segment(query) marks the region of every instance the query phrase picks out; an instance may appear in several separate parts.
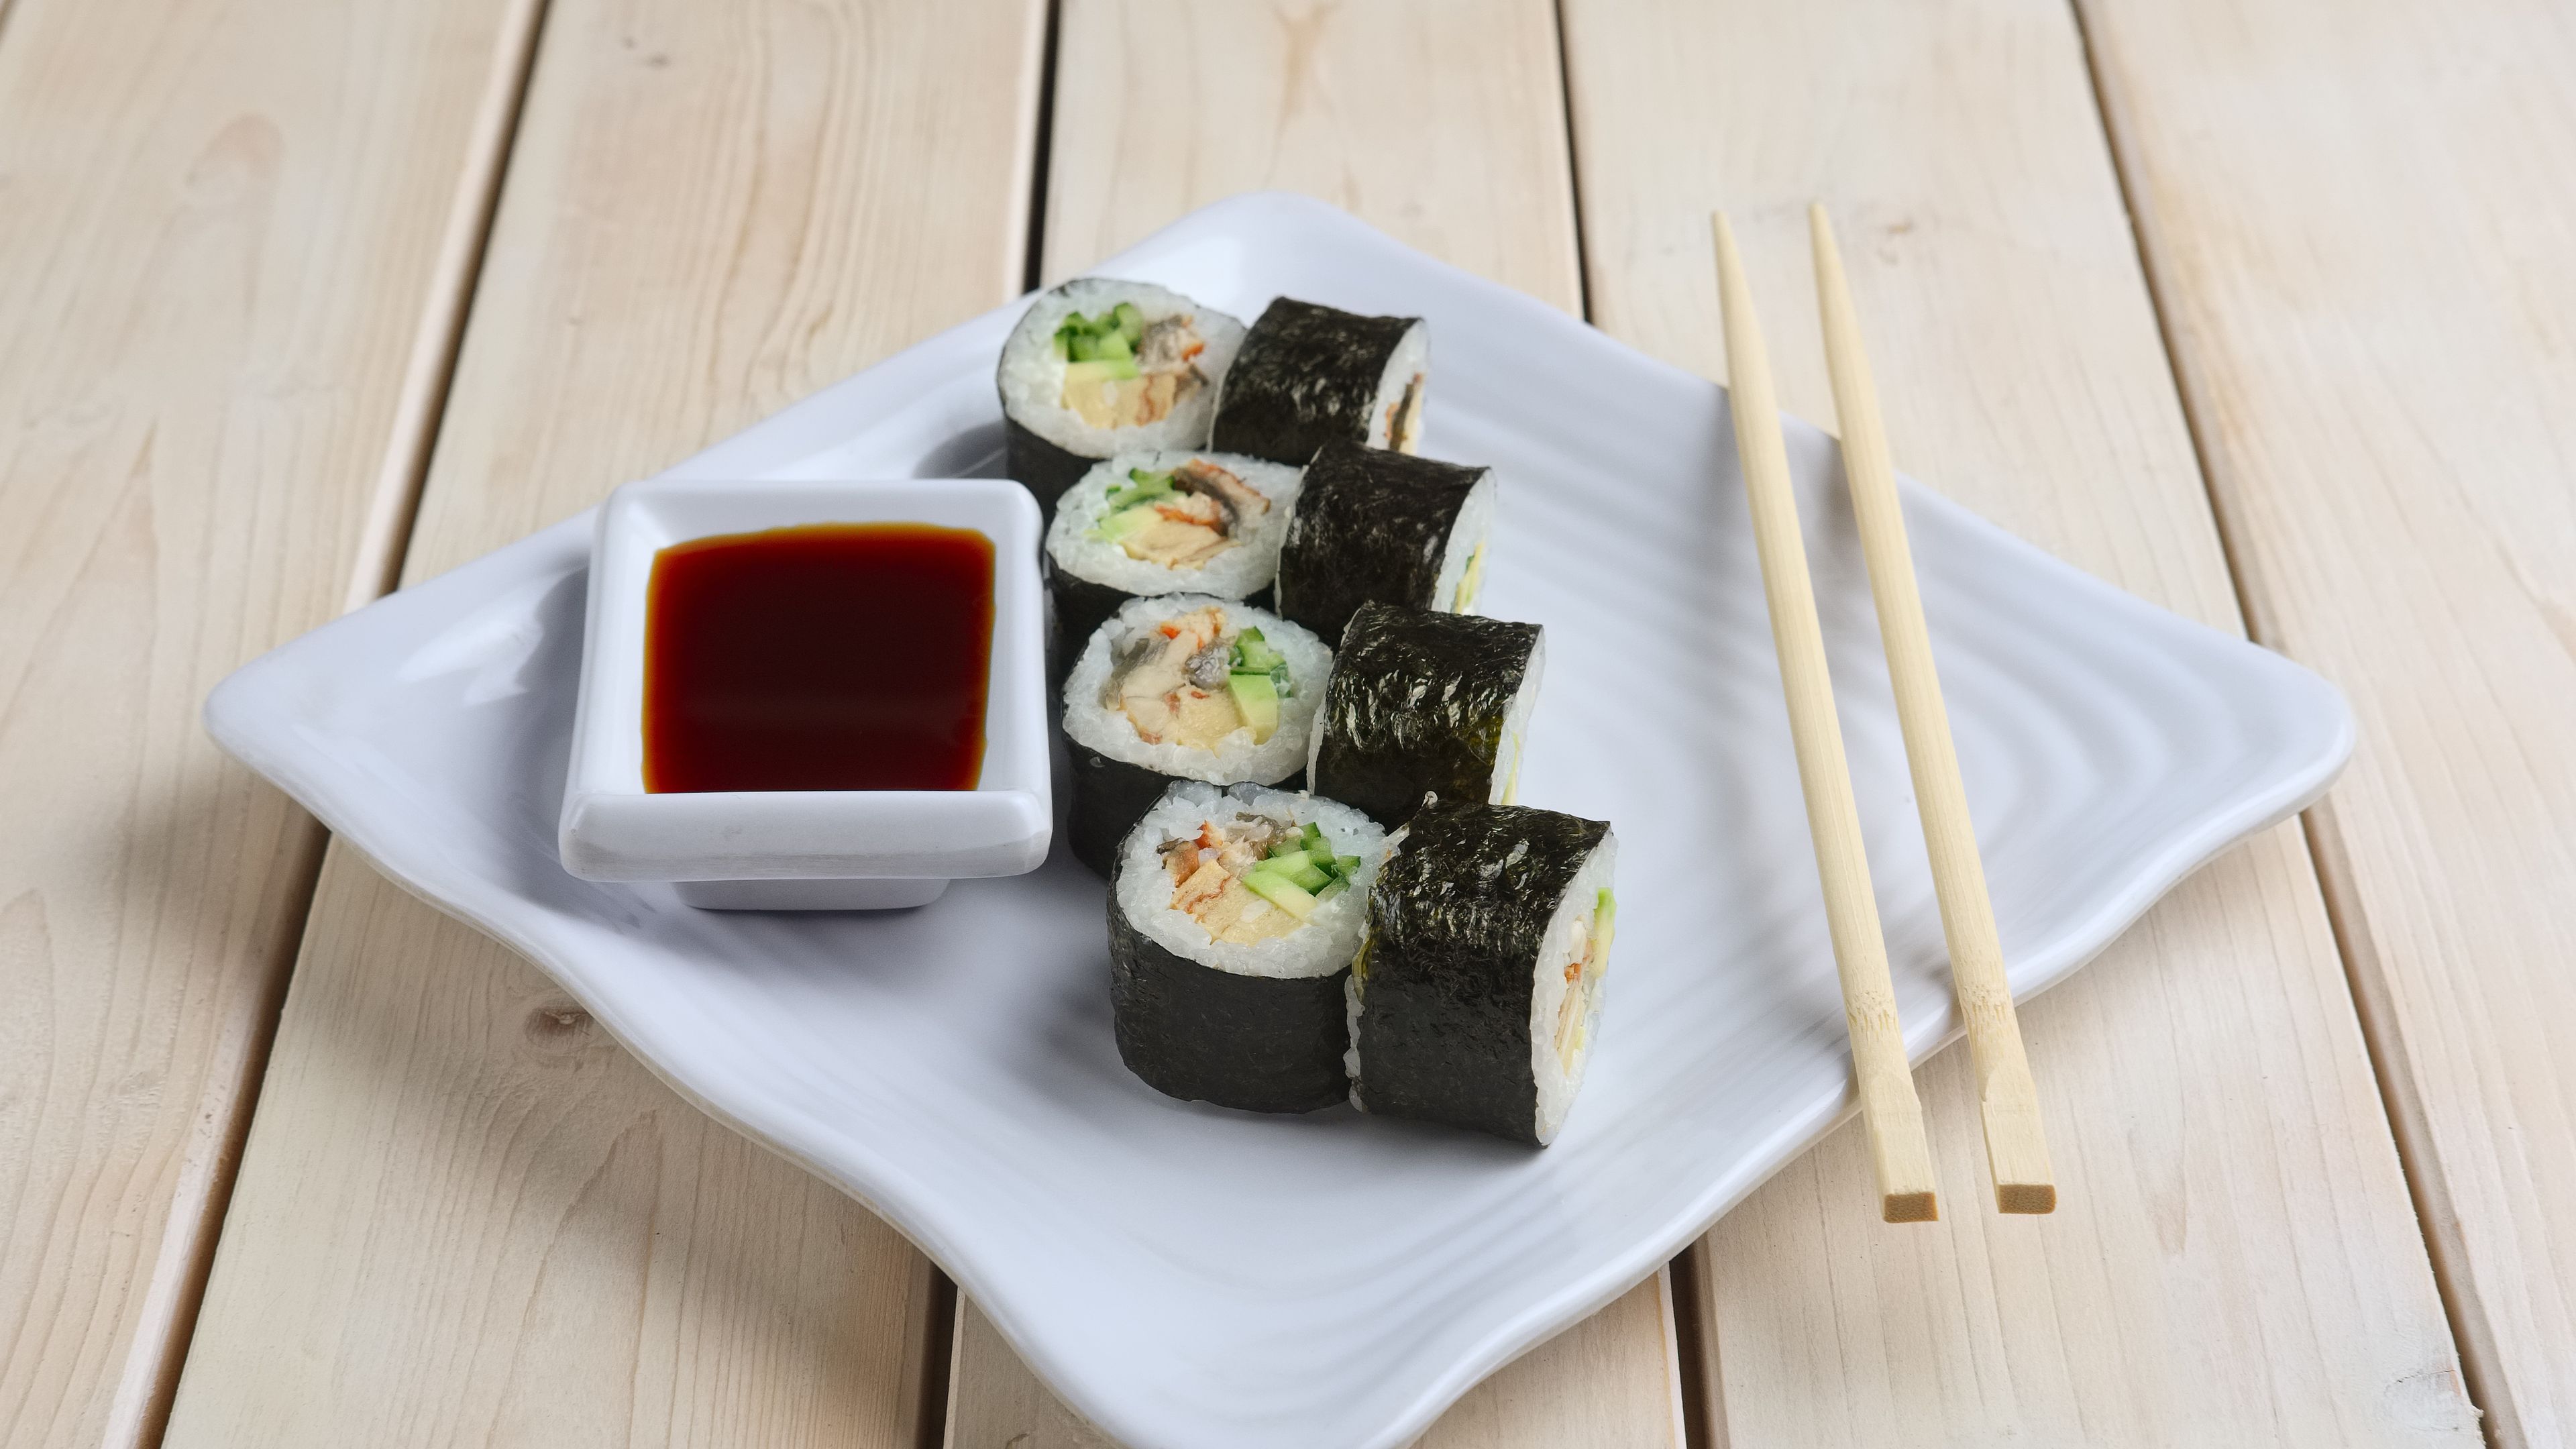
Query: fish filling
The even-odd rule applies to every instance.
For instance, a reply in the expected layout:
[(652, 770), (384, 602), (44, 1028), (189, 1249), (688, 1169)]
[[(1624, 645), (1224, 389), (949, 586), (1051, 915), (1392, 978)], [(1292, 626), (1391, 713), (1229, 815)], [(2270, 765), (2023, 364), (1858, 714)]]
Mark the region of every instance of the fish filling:
[(1129, 557), (1177, 570), (1198, 568), (1241, 543), (1241, 532), (1270, 509), (1271, 501), (1231, 471), (1196, 457), (1168, 471), (1129, 470), (1129, 481), (1108, 490), (1105, 512), (1088, 537), (1117, 544)]
[(1058, 326), (1053, 346), (1065, 369), (1060, 404), (1094, 428), (1136, 427), (1161, 421), (1209, 382), (1195, 361), (1207, 348), (1191, 314), (1178, 314), (1148, 323), (1134, 303), (1122, 302), (1095, 317), (1073, 312)]
[(1417, 372), (1410, 379), (1397, 400), (1389, 405), (1387, 411), (1388, 433), (1388, 449), (1408, 453), (1415, 452), (1421, 425), (1425, 375)]
[(1593, 1017), (1614, 929), (1615, 901), (1612, 891), (1604, 887), (1597, 893), (1595, 911), (1577, 922), (1573, 944), (1564, 969), (1565, 990), (1553, 1035), (1553, 1044), (1563, 1071), (1571, 1076), (1587, 1045), (1588, 1026)]
[(1171, 907), (1198, 922), (1216, 942), (1249, 944), (1290, 934), (1324, 902), (1348, 889), (1361, 864), (1360, 857), (1338, 854), (1317, 824), (1296, 825), (1259, 816), (1238, 815), (1232, 823), (1205, 822), (1197, 836), (1167, 841), (1161, 848), (1163, 863), (1174, 885)]
[(1280, 701), (1294, 694), (1285, 659), (1256, 628), (1229, 630), (1223, 609), (1213, 605), (1187, 612), (1129, 637), (1121, 646), (1102, 699), (1103, 706), (1123, 713), (1141, 740), (1213, 751), (1238, 730), (1250, 729), (1255, 745), (1268, 741), (1280, 725)]

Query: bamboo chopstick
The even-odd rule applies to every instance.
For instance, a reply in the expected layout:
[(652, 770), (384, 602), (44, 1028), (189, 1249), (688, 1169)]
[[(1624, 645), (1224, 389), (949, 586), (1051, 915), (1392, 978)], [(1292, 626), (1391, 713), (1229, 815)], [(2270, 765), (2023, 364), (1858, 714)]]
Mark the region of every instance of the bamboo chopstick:
[(1792, 488), (1765, 347), (1730, 227), (1722, 211), (1712, 216), (1735, 432), (1841, 986), (1860, 1099), (1886, 1222), (1930, 1221), (1939, 1216), (1933, 1174), (1876, 910)]
[(2007, 1213), (2052, 1213), (2057, 1198), (2036, 1096), (2004, 968), (1994, 917), (1933, 658), (1872, 377), (1829, 218), (1818, 203), (1809, 212), (1822, 327), (1842, 440), (1843, 460), (1871, 584), (1952, 965), (1954, 988), (1978, 1080), (1985, 1141), (1998, 1210)]

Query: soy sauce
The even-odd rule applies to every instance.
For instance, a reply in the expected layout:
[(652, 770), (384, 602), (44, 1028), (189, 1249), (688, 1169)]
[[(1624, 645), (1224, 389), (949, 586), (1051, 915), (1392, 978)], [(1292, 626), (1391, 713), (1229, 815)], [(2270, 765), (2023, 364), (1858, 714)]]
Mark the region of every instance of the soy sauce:
[(994, 549), (981, 532), (919, 524), (810, 525), (698, 539), (660, 550), (648, 583), (643, 712), (646, 791), (973, 790), (980, 775), (994, 612)]

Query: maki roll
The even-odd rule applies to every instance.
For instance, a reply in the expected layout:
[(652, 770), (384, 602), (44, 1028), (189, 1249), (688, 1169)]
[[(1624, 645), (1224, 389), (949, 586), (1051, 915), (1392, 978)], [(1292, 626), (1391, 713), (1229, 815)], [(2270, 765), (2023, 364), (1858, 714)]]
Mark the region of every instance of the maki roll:
[(1536, 808), (1472, 805), (1428, 812), (1411, 825), (1371, 891), (1368, 930), (1349, 985), (1350, 1099), (1364, 1111), (1441, 1122), (1543, 1147), (1555, 1137), (1579, 1088), (1602, 1009), (1602, 980), (1613, 932), (1615, 838), (1605, 823)]
[(1276, 785), (1303, 774), (1313, 719), (1331, 666), (1331, 651), (1310, 633), (1263, 610), (1197, 593), (1135, 598), (1093, 633), (1064, 685), (1064, 723), (1073, 774), (1067, 836), (1074, 856), (1096, 872), (1109, 877), (1121, 839), (1175, 780)]
[(1160, 451), (1121, 454), (1093, 468), (1061, 498), (1045, 541), (1056, 620), (1058, 669), (1067, 669), (1093, 631), (1130, 598), (1186, 591), (1244, 600), (1271, 588), (1279, 546), (1298, 487), (1300, 470), (1260, 460), (1210, 452)]
[(1281, 613), (1329, 639), (1337, 637), (1356, 609), (1367, 600), (1446, 612), (1471, 612), (1480, 586), (1496, 500), (1492, 471), (1340, 443), (1323, 448), (1309, 465), (1281, 547), (1276, 593)]
[(1385, 834), (1355, 810), (1313, 797), (1242, 785), (1226, 790), (1186, 783), (1172, 786), (1129, 834), (1119, 852), (1109, 915), (1116, 1039), (1122, 1060), (1141, 1080), (1170, 1096), (1250, 1111), (1303, 1112), (1337, 1104), (1348, 1096), (1346, 979), (1359, 941), (1369, 892), (1385, 853)]
[(1239, 356), (1221, 384), (1212, 447), (1302, 465), (1324, 444), (1336, 441), (1413, 453), (1418, 447), (1428, 360), (1427, 326), (1421, 319), (1363, 316), (1283, 297), (1272, 302), (1246, 335)]
[(1096, 463), (1121, 451), (1205, 447), (1215, 406), (1216, 389), (1244, 338), (1241, 321), (1166, 289), (1143, 283), (1083, 277), (1040, 294), (1015, 326), (1001, 352), (996, 379), (1005, 420), (1006, 472), (1029, 489), (1051, 515), (1058, 497)]
[(1343, 634), (1314, 734), (1308, 781), (1317, 792), (1352, 805), (1391, 826), (1410, 819), (1431, 795), (1442, 805), (1509, 803), (1515, 795), (1520, 761), (1543, 663), (1543, 630), (1535, 624), (1364, 604)]

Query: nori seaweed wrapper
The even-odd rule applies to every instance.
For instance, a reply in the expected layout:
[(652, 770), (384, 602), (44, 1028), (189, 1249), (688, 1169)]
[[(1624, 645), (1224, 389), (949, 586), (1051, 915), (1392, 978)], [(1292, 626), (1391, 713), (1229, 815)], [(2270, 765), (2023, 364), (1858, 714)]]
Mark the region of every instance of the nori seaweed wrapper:
[(1137, 764), (1111, 758), (1077, 741), (1069, 740), (1072, 779), (1067, 828), (1067, 841), (1075, 858), (1105, 879), (1113, 874), (1118, 846), (1140, 818), (1159, 800), (1174, 778)]
[(1054, 633), (1051, 645), (1049, 680), (1051, 690), (1058, 693), (1093, 633), (1134, 596), (1114, 587), (1083, 578), (1056, 567), (1048, 559), (1049, 589), (1054, 617)]
[(1312, 1111), (1348, 1100), (1344, 1055), (1347, 1046), (1346, 969), (1317, 977), (1281, 978), (1239, 975), (1183, 958), (1143, 933), (1120, 908), (1113, 893), (1108, 917), (1116, 1040), (1122, 1060), (1137, 1077), (1168, 1095), (1242, 1110), (1289, 1113)]
[(1364, 445), (1372, 436), (1372, 415), (1389, 362), (1404, 337), (1421, 319), (1364, 316), (1284, 297), (1274, 300), (1253, 325), (1222, 384), (1211, 447), (1294, 465), (1304, 465), (1323, 445), (1337, 440)]
[(1543, 632), (1539, 625), (1467, 615), (1440, 614), (1373, 603), (1362, 607), (1344, 633), (1316, 725), (1322, 736), (1312, 769), (1316, 793), (1352, 806), (1391, 828), (1412, 818), (1430, 793), (1446, 806), (1488, 802), (1510, 712)]
[(1042, 524), (1052, 521), (1058, 499), (1101, 459), (1077, 454), (1053, 444), (1005, 413), (1005, 474), (1029, 490), (1041, 506)]
[[(1066, 832), (1067, 844), (1076, 859), (1106, 880), (1114, 874), (1117, 852), (1126, 835), (1179, 777), (1168, 776), (1141, 765), (1111, 758), (1074, 739), (1068, 739), (1072, 776)], [(1304, 770), (1266, 788), (1294, 792), (1304, 789)]]
[(1334, 444), (1320, 451), (1309, 466), (1282, 545), (1276, 587), (1281, 614), (1329, 640), (1337, 637), (1360, 605), (1370, 601), (1431, 609), (1451, 534), (1470, 493), (1490, 470), (1350, 444)]
[(1414, 820), (1410, 836), (1383, 869), (1372, 892), (1369, 934), (1360, 959), (1362, 1006), (1356, 1042), (1360, 1066), (1354, 1098), (1368, 1112), (1441, 1122), (1536, 1146), (1537, 1084), (1533, 1077), (1530, 1016), (1540, 953), (1549, 925), (1574, 877), (1610, 831), (1606, 823), (1528, 807), (1473, 805), (1428, 812)]

